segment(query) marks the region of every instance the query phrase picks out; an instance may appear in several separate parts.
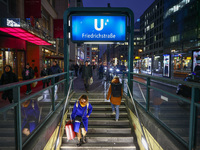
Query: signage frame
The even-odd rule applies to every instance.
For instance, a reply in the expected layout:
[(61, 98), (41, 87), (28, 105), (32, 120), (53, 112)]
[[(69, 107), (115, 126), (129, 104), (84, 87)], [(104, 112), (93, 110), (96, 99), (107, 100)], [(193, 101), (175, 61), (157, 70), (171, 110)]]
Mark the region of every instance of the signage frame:
[[(86, 13), (82, 13), (84, 14), (72, 14), (70, 17), (70, 37), (72, 42), (75, 43), (91, 42), (126, 42), (128, 41), (127, 36), (127, 30), (128, 32), (127, 27), (127, 16), (124, 14), (115, 14), (117, 13), (113, 14), (106, 14), (102, 13), (102, 14), (93, 13), (92, 15), (90, 13), (89, 15)], [(125, 29), (124, 33), (125, 39), (123, 40), (73, 40), (72, 31), (72, 17), (75, 16), (87, 16), (85, 17), (90, 16), (88, 17), (93, 16), (97, 16), (100, 17), (98, 16), (107, 17), (105, 16), (111, 17), (120, 16), (118, 17), (124, 16), (125, 18)]]
[[(162, 75), (163, 75), (163, 77), (170, 78), (171, 77), (171, 54), (163, 54), (163, 72)], [(164, 61), (165, 61), (165, 56), (169, 56), (169, 60), (168, 60), (168, 66), (165, 66), (165, 62)], [(167, 71), (165, 69), (167, 69)], [(166, 75), (167, 73), (168, 75)], [(165, 68), (165, 67), (167, 67)]]
[[(197, 53), (197, 52), (199, 52), (199, 54), (200, 54), (200, 50), (196, 49), (196, 50), (192, 50), (192, 67), (191, 67), (191, 72), (194, 72), (195, 68), (196, 65), (194, 63), (196, 63), (200, 65), (200, 61), (196, 62), (197, 60), (194, 58), (194, 54), (195, 52)], [(200, 60), (198, 59), (198, 60)], [(199, 55), (200, 56), (200, 55)], [(198, 63), (199, 62), (199, 63)]]

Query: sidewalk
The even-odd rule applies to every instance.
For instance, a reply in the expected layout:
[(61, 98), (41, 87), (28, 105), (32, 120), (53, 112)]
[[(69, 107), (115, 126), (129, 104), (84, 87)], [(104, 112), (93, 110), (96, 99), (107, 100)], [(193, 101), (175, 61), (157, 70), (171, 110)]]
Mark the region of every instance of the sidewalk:
[[(97, 92), (105, 92), (103, 91), (107, 90), (108, 87), (106, 86), (108, 86), (105, 80), (104, 81), (104, 77), (103, 79), (98, 79), (97, 70), (95, 70), (97, 69), (93, 70), (93, 84), (89, 86), (89, 93), (92, 92), (92, 93)], [(77, 94), (79, 92), (83, 93), (82, 92), (86, 93), (84, 85), (84, 82), (81, 76), (82, 75), (78, 75), (78, 76), (74, 81), (74, 90)]]

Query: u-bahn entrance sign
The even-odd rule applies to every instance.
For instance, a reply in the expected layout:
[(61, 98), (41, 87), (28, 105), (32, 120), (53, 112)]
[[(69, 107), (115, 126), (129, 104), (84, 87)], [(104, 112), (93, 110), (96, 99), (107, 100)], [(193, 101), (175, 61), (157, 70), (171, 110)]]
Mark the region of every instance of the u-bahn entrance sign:
[(65, 11), (64, 16), (64, 71), (68, 73), (66, 75), (67, 83), (69, 80), (69, 33), (71, 36), (71, 41), (76, 43), (85, 42), (123, 42), (128, 41), (128, 70), (129, 68), (128, 77), (128, 84), (132, 93), (132, 89), (133, 84), (131, 80), (134, 76), (129, 73), (133, 71), (133, 52), (134, 20), (134, 16), (132, 11), (128, 8), (120, 8), (114, 7), (116, 8), (107, 7), (103, 8), (103, 7), (78, 7), (74, 8), (69, 8)]
[(71, 39), (73, 42), (88, 41), (126, 41), (126, 16), (81, 16), (73, 15), (72, 14), (70, 23), (71, 22), (70, 26), (72, 27), (71, 30)]

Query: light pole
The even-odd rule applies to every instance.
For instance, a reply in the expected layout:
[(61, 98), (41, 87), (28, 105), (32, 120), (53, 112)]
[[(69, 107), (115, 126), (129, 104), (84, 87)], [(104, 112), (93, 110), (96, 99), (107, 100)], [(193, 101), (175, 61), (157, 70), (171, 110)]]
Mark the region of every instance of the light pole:
[(138, 73), (141, 73), (141, 59), (140, 52), (141, 54), (143, 50), (142, 49), (138, 49), (138, 54), (139, 58), (138, 63)]

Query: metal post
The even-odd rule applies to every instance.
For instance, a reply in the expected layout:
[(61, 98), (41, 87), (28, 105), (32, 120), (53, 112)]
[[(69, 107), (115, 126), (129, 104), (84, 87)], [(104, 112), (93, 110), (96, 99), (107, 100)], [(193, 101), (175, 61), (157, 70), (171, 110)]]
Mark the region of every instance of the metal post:
[(65, 11), (64, 16), (64, 72), (66, 72), (66, 74), (64, 76), (66, 80), (66, 84), (65, 82), (66, 85), (64, 91), (65, 91), (64, 95), (65, 93), (65, 96), (67, 96), (67, 92), (69, 84), (68, 85), (69, 81), (69, 45), (68, 34), (70, 33), (69, 22), (69, 18), (68, 13), (69, 12)]
[(199, 89), (197, 88), (192, 87), (192, 94), (190, 110), (190, 118), (189, 133), (189, 150), (193, 150), (195, 145), (195, 139), (196, 135), (195, 135), (197, 132), (196, 133), (197, 129), (196, 125), (197, 121), (197, 109), (194, 103), (198, 101), (200, 96), (199, 95)]
[(125, 73), (123, 71), (122, 82), (122, 87), (124, 90), (124, 80), (125, 74), (124, 76)]
[(55, 93), (56, 95), (55, 90), (55, 77), (53, 77), (52, 80), (52, 86), (53, 84), (52, 91), (52, 111), (55, 111)]
[(22, 135), (21, 120), (21, 111), (20, 96), (20, 87), (18, 86), (19, 87), (15, 87), (13, 90), (13, 97), (14, 103), (17, 103), (17, 105), (14, 110), (15, 110), (15, 135), (16, 149), (18, 150), (22, 150)]
[(133, 82), (131, 80), (133, 79), (133, 75), (129, 73), (133, 72), (133, 55), (134, 49), (133, 45), (134, 46), (133, 42), (134, 34), (134, 17), (133, 13), (130, 13), (129, 16), (130, 23), (129, 32), (129, 43), (128, 48), (129, 46), (128, 55), (128, 61), (129, 59), (128, 64), (128, 71), (129, 69), (128, 74), (128, 84), (132, 95), (133, 91)]
[(147, 113), (149, 110), (149, 106), (150, 98), (149, 100), (150, 94), (149, 96), (150, 91), (150, 87), (149, 89), (150, 83), (150, 77), (147, 78), (146, 91), (146, 109)]

